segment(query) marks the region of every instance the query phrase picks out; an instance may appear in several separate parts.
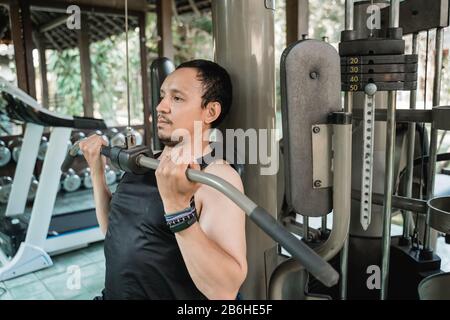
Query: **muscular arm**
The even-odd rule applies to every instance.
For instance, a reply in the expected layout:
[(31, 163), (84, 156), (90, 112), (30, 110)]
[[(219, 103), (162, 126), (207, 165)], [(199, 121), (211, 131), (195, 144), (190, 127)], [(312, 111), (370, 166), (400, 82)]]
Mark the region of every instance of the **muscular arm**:
[[(241, 209), (221, 193), (207, 186), (202, 186), (196, 193), (201, 203), (201, 221), (186, 230), (176, 234), (178, 244), (191, 277), (198, 289), (209, 299), (235, 299), (239, 289), (245, 279), (247, 272), (245, 226), (245, 215)], [(214, 164), (209, 166), (206, 172), (216, 175), (226, 180), (243, 192), (242, 182), (239, 176), (228, 164)]]

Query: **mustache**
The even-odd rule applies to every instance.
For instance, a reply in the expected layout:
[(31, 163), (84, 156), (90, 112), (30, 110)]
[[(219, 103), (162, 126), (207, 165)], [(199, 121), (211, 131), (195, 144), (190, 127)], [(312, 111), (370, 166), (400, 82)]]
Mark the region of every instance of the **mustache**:
[(163, 121), (169, 123), (167, 124), (172, 124), (172, 122), (167, 118), (160, 114), (158, 114), (158, 118), (157, 121)]

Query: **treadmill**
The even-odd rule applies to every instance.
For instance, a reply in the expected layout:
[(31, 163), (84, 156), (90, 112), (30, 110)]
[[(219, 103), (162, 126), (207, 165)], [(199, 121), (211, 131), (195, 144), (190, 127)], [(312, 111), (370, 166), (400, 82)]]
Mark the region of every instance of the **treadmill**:
[[(105, 239), (99, 227), (95, 214), (95, 205), (75, 211), (55, 214), (55, 206), (61, 175), (61, 167), (67, 151), (67, 142), (70, 138), (73, 129), (88, 130), (107, 129), (104, 120), (82, 117), (60, 115), (43, 108), (38, 102), (23, 91), (12, 85), (0, 77), (0, 113), (4, 113), (12, 120), (26, 125), (21, 153), (16, 168), (15, 175), (4, 218), (1, 219), (0, 241), (0, 261), (3, 265), (0, 269), (0, 281), (7, 280), (54, 265), (49, 255), (69, 251)], [(43, 164), (36, 196), (30, 212), (26, 213), (27, 196), (36, 162), (40, 141), (46, 127), (52, 127), (47, 151)]]

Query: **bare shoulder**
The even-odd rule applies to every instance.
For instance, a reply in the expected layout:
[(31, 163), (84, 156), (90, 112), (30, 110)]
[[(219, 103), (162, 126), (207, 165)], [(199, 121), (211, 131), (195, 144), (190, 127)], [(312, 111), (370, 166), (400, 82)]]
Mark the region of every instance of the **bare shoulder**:
[(240, 176), (236, 170), (227, 162), (223, 160), (216, 160), (207, 167), (204, 171), (206, 173), (212, 174), (217, 176), (223, 179), (231, 184), (239, 190), (243, 192), (244, 191), (243, 186), (242, 180)]
[[(219, 191), (206, 185), (202, 185), (195, 195), (196, 206), (201, 217), (200, 224), (202, 228), (211, 238), (219, 243), (223, 243), (216, 237), (223, 237), (223, 239), (228, 239), (231, 230), (236, 233), (245, 234), (245, 215), (242, 210), (229, 198)], [(220, 160), (211, 163), (203, 172), (214, 175), (226, 181), (238, 190), (244, 193), (243, 183), (239, 174), (229, 163)]]

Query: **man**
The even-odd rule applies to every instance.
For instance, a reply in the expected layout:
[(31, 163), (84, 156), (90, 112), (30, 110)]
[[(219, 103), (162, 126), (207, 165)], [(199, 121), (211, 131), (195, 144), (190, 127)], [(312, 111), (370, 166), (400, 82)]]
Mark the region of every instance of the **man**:
[[(229, 75), (224, 69), (215, 63), (203, 60), (197, 60), (182, 64), (164, 82), (161, 88), (161, 101), (157, 108), (158, 114), (158, 136), (166, 146), (160, 158), (158, 171), (142, 176), (126, 174), (112, 196), (104, 179), (104, 160), (100, 156), (100, 148), (105, 143), (101, 137), (93, 136), (79, 144), (91, 170), (97, 218), (101, 229), (105, 234), (106, 277), (104, 299), (235, 299), (247, 273), (245, 229), (245, 216), (240, 208), (219, 192), (204, 185), (198, 185), (187, 180), (185, 173), (188, 168), (204, 171), (222, 178), (243, 192), (242, 182), (238, 173), (226, 161), (216, 160), (206, 166), (200, 166), (194, 160), (211, 154), (208, 141), (204, 141), (203, 134), (220, 123), (231, 108), (232, 87)], [(202, 134), (194, 134), (196, 121), (200, 126)], [(176, 132), (185, 132), (173, 142)], [(199, 154), (195, 145), (202, 146)]]

